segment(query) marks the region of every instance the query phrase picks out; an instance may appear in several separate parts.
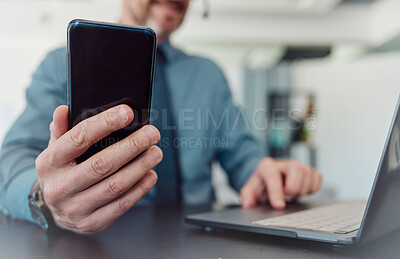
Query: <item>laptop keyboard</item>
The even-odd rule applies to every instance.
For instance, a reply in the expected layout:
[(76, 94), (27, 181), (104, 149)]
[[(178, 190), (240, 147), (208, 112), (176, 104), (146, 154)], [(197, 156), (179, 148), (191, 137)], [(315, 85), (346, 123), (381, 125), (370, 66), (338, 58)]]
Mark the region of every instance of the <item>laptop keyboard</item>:
[(293, 228), (307, 230), (332, 232), (339, 234), (346, 234), (359, 229), (364, 212), (366, 204), (365, 202), (344, 202), (305, 210), (284, 215), (265, 219), (253, 222), (253, 224), (257, 225), (275, 227)]

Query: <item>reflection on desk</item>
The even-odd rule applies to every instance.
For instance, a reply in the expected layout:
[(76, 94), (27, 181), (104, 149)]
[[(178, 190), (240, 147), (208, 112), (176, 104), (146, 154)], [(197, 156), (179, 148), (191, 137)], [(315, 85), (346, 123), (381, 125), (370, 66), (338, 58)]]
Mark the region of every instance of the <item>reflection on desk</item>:
[(49, 236), (38, 227), (30, 223), (14, 220), (0, 214), (0, 258), (140, 258), (277, 258), (294, 258), (321, 258), (325, 257), (344, 258), (396, 258), (400, 253), (400, 231), (373, 242), (364, 247), (335, 248), (330, 245), (286, 238), (222, 230), (207, 232), (200, 228), (185, 224), (184, 219), (185, 214), (209, 211), (211, 207), (207, 206), (200, 207), (135, 207), (118, 220), (105, 231), (99, 234), (85, 236), (61, 231)]

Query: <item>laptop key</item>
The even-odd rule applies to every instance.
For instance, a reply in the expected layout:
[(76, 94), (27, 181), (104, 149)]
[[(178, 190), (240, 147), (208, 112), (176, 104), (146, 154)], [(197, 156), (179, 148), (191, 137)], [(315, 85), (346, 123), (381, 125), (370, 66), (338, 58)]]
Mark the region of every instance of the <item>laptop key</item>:
[(355, 204), (350, 202), (348, 203), (344, 203), (334, 204), (322, 207), (314, 208), (302, 211), (295, 212), (288, 214), (256, 221), (252, 222), (255, 224), (270, 227), (277, 227), (301, 229), (305, 230), (320, 231), (335, 233), (348, 233), (359, 229), (363, 213), (366, 205), (362, 203), (357, 203)]
[(316, 229), (317, 230), (331, 232), (333, 232), (341, 228), (341, 226), (339, 225), (327, 225), (329, 226), (324, 226), (320, 228)]

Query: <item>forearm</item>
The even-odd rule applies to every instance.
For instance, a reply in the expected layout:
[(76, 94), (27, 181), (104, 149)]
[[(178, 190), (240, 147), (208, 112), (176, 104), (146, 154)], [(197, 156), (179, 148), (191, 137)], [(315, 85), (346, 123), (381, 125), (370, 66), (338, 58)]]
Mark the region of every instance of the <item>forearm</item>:
[(1, 174), (0, 181), (0, 208), (4, 213), (16, 218), (24, 219), (29, 221), (33, 221), (30, 213), (28, 201), (28, 196), (31, 190), (31, 189), (38, 177), (34, 165), (34, 158), (27, 156), (27, 150), (13, 149), (9, 150), (3, 149), (0, 156), (0, 170)]
[(34, 183), (38, 178), (35, 166), (35, 159), (44, 147), (45, 142), (38, 139), (32, 138), (29, 137), (20, 130), (19, 121), (17, 121), (11, 129), (4, 140), (2, 148), (0, 152), (0, 203), (2, 211), (14, 217), (32, 221), (31, 215), (29, 209), (28, 196)]
[(50, 137), (49, 127), (54, 109), (58, 106), (65, 103), (66, 99), (66, 74), (65, 49), (59, 49), (48, 54), (33, 75), (31, 85), (27, 88), (26, 95), (26, 108), (11, 128), (4, 140), (2, 148), (0, 151), (0, 209), (13, 217), (32, 220), (29, 209), (28, 196), (38, 176), (35, 166), (35, 161), (39, 154), (47, 147)]

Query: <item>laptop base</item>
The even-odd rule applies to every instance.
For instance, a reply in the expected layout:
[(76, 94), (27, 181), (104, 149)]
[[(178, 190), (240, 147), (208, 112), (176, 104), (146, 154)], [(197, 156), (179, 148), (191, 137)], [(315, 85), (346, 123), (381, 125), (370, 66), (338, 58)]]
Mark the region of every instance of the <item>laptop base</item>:
[(289, 203), (285, 210), (280, 211), (274, 210), (267, 206), (258, 207), (250, 209), (243, 209), (239, 207), (213, 212), (190, 215), (186, 216), (185, 220), (189, 223), (201, 226), (207, 231), (211, 231), (214, 229), (227, 229), (231, 230), (249, 232), (261, 234), (287, 237), (292, 238), (309, 240), (334, 244), (347, 245), (355, 243), (357, 231), (351, 233), (345, 234), (324, 233), (316, 231), (306, 230), (301, 230), (292, 228), (278, 227), (272, 227), (255, 225), (253, 222), (271, 217), (280, 216), (295, 212), (331, 204), (338, 203), (331, 201), (311, 201), (313, 202), (299, 203)]

